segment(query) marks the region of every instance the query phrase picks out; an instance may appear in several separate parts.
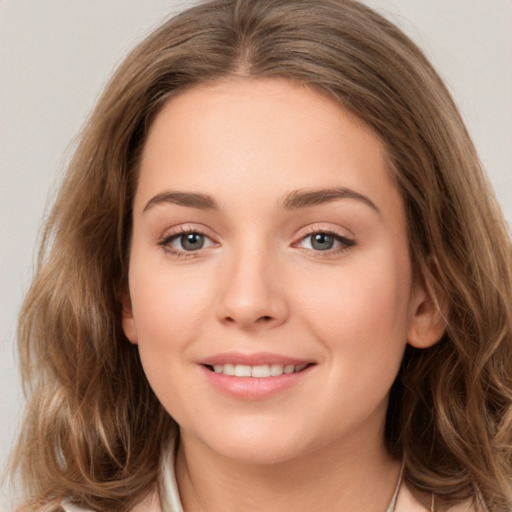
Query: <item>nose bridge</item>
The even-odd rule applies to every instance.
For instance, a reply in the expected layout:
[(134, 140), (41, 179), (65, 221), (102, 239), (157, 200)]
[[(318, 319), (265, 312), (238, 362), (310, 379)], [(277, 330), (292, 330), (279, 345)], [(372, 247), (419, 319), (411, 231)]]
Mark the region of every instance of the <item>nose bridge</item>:
[(236, 324), (245, 329), (252, 329), (263, 326), (277, 326), (286, 319), (287, 313), (286, 297), (281, 283), (279, 258), (274, 248), (262, 237), (253, 232), (231, 248), (229, 254), (224, 263), (223, 286), (219, 307), (219, 317), (221, 321)]

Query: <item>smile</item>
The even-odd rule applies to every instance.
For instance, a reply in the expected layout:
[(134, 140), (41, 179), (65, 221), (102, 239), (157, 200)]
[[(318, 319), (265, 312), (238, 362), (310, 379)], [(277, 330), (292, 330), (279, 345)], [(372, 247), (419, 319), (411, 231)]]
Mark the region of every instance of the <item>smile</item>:
[(308, 366), (308, 363), (304, 363), (299, 365), (287, 364), (288, 365), (276, 364), (268, 364), (251, 366), (243, 364), (224, 364), (206, 365), (209, 370), (219, 374), (238, 377), (252, 377), (261, 378), (278, 377), (284, 374), (289, 374), (301, 372), (303, 370)]
[(207, 381), (215, 390), (239, 400), (247, 401), (257, 401), (267, 399), (279, 394), (285, 390), (292, 388), (308, 380), (308, 376), (312, 373), (318, 362), (310, 360), (266, 352), (262, 352), (249, 354), (241, 352), (228, 352), (208, 357), (199, 362), (199, 367)]

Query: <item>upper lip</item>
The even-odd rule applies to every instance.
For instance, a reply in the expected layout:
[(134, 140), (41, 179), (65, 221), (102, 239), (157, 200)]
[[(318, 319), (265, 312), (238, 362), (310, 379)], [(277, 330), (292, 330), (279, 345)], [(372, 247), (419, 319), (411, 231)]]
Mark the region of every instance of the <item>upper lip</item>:
[(216, 365), (231, 364), (239, 364), (253, 366), (277, 364), (286, 365), (293, 365), (297, 366), (303, 364), (309, 364), (314, 362), (311, 360), (299, 358), (279, 354), (264, 352), (251, 353), (233, 352), (227, 352), (213, 355), (205, 358), (200, 361), (200, 364), (212, 366)]

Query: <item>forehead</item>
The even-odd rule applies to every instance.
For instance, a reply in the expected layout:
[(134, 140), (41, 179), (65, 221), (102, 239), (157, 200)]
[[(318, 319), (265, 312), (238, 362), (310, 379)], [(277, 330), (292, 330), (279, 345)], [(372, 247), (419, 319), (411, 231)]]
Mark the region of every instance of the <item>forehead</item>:
[(151, 197), (167, 188), (209, 192), (223, 201), (235, 197), (243, 197), (248, 204), (253, 197), (259, 205), (270, 197), (279, 197), (293, 189), (343, 186), (365, 194), (370, 193), (378, 203), (385, 199), (401, 200), (386, 167), (384, 146), (372, 130), (356, 117), (323, 95), (307, 87), (284, 80), (235, 79), (210, 85), (200, 86), (187, 90), (170, 100), (156, 117), (148, 135), (141, 162), (141, 172), (136, 199), (136, 209), (142, 208)]

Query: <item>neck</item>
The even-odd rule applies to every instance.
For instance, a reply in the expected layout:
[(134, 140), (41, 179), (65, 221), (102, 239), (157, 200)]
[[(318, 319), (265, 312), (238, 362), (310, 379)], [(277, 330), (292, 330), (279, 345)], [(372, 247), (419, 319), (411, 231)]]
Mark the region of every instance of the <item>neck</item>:
[(268, 512), (281, 512), (291, 510), (295, 512), (355, 510), (359, 512), (385, 512), (394, 492), (400, 470), (400, 462), (391, 458), (385, 449), (383, 436), (379, 436), (374, 443), (368, 441), (372, 436), (348, 444), (341, 441), (306, 451), (291, 460), (270, 464), (252, 464), (229, 459), (211, 451), (194, 437), (182, 433), (176, 464), (177, 480), (184, 512), (237, 512), (241, 510), (264, 510)]

